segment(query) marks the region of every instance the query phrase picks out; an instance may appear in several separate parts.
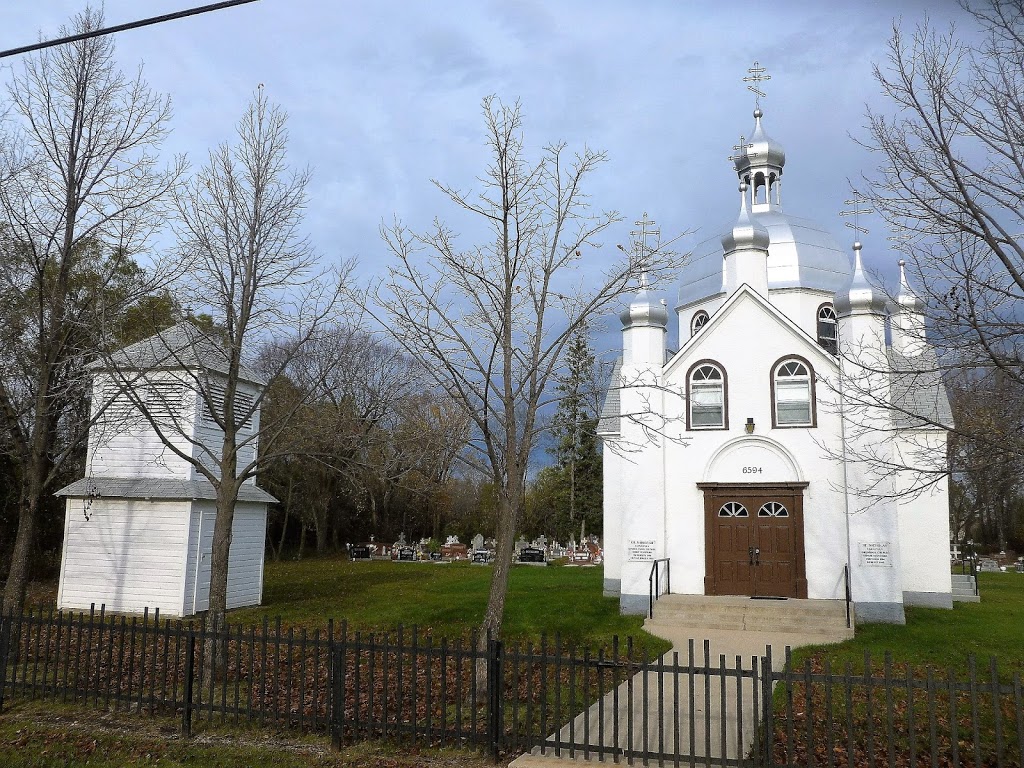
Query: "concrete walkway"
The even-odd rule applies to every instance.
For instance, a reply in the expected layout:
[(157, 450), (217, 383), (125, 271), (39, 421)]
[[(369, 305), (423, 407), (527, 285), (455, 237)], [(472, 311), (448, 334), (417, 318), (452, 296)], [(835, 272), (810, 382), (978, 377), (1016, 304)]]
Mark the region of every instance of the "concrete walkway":
[[(704, 640), (708, 641), (709, 676), (699, 669), (693, 674), (665, 675), (660, 697), (657, 672), (638, 673), (562, 728), (556, 736), (562, 744), (576, 743), (574, 748), (560, 748), (558, 756), (550, 746), (543, 755), (538, 747), (509, 764), (517, 768), (533, 768), (568, 762), (596, 762), (601, 758), (593, 751), (586, 760), (584, 743), (618, 751), (631, 749), (672, 754), (685, 755), (680, 761), (688, 763), (690, 754), (701, 764), (714, 763), (716, 758), (735, 759), (746, 755), (752, 746), (755, 730), (755, 694), (753, 677), (735, 675), (738, 655), (742, 671), (758, 668), (768, 646), (772, 649), (773, 668), (778, 672), (784, 665), (786, 648), (841, 641), (846, 637), (823, 635), (820, 631), (807, 633), (736, 630), (704, 630), (692, 627), (677, 627), (647, 621), (644, 629), (671, 642), (673, 648), (661, 658), (665, 665), (688, 665), (689, 641), (694, 638), (694, 666), (704, 668)], [(632, 689), (632, 736), (629, 740), (626, 725), (630, 714), (629, 690)], [(604, 763), (614, 762), (614, 754), (605, 752)], [(620, 728), (617, 739), (614, 726), (616, 717)], [(724, 656), (725, 676), (720, 675)]]

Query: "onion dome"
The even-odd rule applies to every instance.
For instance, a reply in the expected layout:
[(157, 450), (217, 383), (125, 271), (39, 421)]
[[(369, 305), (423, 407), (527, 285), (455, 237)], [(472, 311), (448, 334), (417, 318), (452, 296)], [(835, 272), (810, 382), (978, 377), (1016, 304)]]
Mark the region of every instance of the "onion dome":
[(901, 311), (923, 312), (925, 308), (925, 302), (923, 298), (918, 295), (910, 285), (907, 278), (905, 269), (906, 261), (901, 259), (899, 262), (900, 272), (900, 290), (896, 297), (896, 303)]
[(770, 236), (768, 230), (759, 222), (750, 215), (747, 202), (747, 184), (741, 183), (739, 187), (741, 202), (741, 208), (738, 218), (731, 231), (722, 236), (721, 242), (726, 255), (738, 250), (758, 250), (767, 251), (770, 243)]
[(635, 327), (655, 327), (666, 328), (669, 320), (667, 307), (660, 302), (652, 300), (646, 287), (645, 281), (643, 281), (639, 290), (628, 307), (619, 314), (624, 329)]
[(864, 271), (861, 256), (862, 243), (856, 241), (853, 246), (855, 253), (855, 262), (853, 275), (850, 282), (846, 288), (836, 293), (834, 301), (834, 306), (837, 316), (843, 317), (856, 313), (886, 314), (887, 298), (884, 293), (873, 285), (868, 279)]
[(749, 140), (734, 159), (734, 166), (738, 174), (742, 177), (746, 176), (752, 169), (774, 170), (779, 176), (785, 163), (785, 152), (781, 144), (771, 138), (765, 133), (761, 121), (763, 113), (759, 107), (753, 113), (755, 120), (755, 129)]

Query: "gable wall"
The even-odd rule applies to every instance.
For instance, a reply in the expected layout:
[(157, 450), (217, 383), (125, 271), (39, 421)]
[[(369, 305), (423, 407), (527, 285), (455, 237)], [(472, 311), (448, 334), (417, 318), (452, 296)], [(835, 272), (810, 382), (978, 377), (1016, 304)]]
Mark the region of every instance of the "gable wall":
[[(666, 530), (670, 555), (673, 559), (673, 591), (703, 594), (705, 573), (704, 494), (695, 484), (704, 480), (711, 456), (727, 442), (746, 440), (744, 425), (748, 416), (755, 419), (755, 438), (766, 438), (783, 446), (799, 466), (799, 478), (779, 476), (781, 470), (764, 466), (761, 474), (744, 474), (745, 463), (719, 463), (714, 481), (752, 483), (800, 479), (810, 483), (804, 494), (805, 543), (809, 598), (840, 597), (843, 589), (842, 567), (846, 560), (845, 511), (842, 491), (842, 465), (829, 453), (841, 454), (840, 423), (835, 397), (827, 382), (836, 378), (834, 366), (813, 340), (795, 334), (749, 297), (741, 296), (738, 302), (725, 310), (727, 314), (701, 332), (693, 345), (671, 362), (666, 377), (667, 388), (680, 394), (666, 398), (672, 409), (664, 458), (667, 501)], [(770, 369), (779, 358), (793, 353), (809, 360), (816, 372), (817, 428), (772, 428)], [(685, 431), (685, 379), (691, 365), (701, 359), (712, 359), (724, 366), (728, 379), (728, 431)], [(735, 453), (736, 462), (745, 461), (742, 453)]]

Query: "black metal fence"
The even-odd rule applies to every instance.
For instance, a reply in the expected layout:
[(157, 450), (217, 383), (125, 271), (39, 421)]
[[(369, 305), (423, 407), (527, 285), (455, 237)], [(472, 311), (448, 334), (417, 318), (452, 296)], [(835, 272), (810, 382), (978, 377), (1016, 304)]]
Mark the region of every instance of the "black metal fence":
[[(102, 609), (84, 614), (36, 610), (0, 616), (0, 710), (8, 699), (49, 699), (109, 710), (179, 717), (184, 734), (196, 724), (251, 724), (328, 733), (336, 744), (381, 737), (433, 744), (471, 745), (495, 755), (531, 751), (615, 763), (675, 765), (865, 767), (1020, 766), (1024, 747), (1024, 708), (1020, 675), (1000, 675), (994, 660), (982, 671), (971, 661), (966, 673), (918, 671), (866, 656), (862, 667), (837, 669), (810, 662), (795, 670), (789, 654), (774, 672), (771, 653), (747, 658), (712, 656), (707, 642), (651, 660), (640, 656), (629, 642), (594, 651), (566, 647), (558, 638), (528, 645), (436, 638), (412, 628), (385, 634), (352, 633), (343, 622), (313, 633), (282, 627), (280, 622), (208, 632), (198, 623), (161, 620), (158, 615), (108, 617)], [(217, 670), (211, 675), (204, 646), (217, 645)]]

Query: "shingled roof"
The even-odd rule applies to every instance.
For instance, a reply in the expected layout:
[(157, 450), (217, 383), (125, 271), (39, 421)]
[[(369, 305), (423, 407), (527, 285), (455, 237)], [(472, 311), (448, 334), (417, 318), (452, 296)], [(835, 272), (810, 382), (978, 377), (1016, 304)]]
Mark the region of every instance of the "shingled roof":
[(608, 388), (596, 430), (597, 435), (620, 436), (621, 408), (620, 393), (622, 358), (620, 357), (615, 363), (609, 379)]
[(890, 401), (892, 406), (894, 425), (900, 429), (953, 428), (954, 422), (939, 364), (933, 349), (928, 347), (920, 355), (906, 357), (890, 349), (888, 355), (891, 369), (890, 388)]
[[(188, 480), (157, 478), (125, 478), (89, 477), (77, 481), (57, 491), (54, 495), (78, 498), (127, 498), (177, 500), (183, 499), (194, 500), (216, 500), (216, 491), (211, 483), (205, 480)], [(246, 483), (241, 486), (238, 496), (238, 501), (275, 503), (278, 499), (253, 484)]]
[[(173, 369), (198, 369), (214, 371), (227, 375), (229, 358), (223, 344), (191, 323), (181, 323), (120, 350), (113, 355), (111, 360), (97, 360), (87, 366), (93, 370), (108, 370), (113, 367), (134, 370)], [(264, 386), (267, 382), (244, 364), (238, 372), (241, 379)]]

